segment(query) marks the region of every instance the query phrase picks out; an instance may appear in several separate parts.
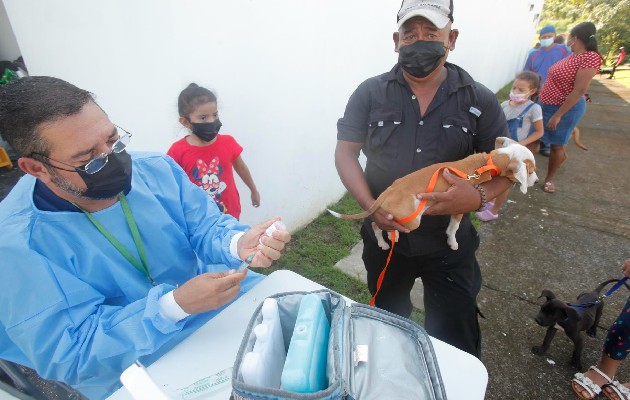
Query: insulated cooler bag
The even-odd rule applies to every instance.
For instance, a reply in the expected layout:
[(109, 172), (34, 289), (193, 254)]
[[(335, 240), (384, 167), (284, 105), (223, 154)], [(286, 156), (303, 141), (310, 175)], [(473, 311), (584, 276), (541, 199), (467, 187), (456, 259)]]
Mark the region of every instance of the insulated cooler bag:
[(356, 399), (360, 400), (385, 399), (447, 399), (438, 365), (430, 339), (422, 327), (411, 321), (386, 311), (358, 303), (347, 305), (342, 296), (327, 289), (311, 292), (292, 292), (280, 293), (270, 297), (276, 299), (284, 339), (285, 351), (289, 348), (301, 300), (306, 294), (313, 293), (320, 298), (330, 325), (326, 366), (327, 388), (314, 393), (296, 393), (277, 388), (261, 387), (245, 383), (241, 371), (243, 356), (253, 349), (256, 337), (252, 329), (262, 321), (261, 304), (254, 313), (245, 332), (232, 372), (233, 399), (238, 400), (299, 399), (303, 400), (326, 399)]

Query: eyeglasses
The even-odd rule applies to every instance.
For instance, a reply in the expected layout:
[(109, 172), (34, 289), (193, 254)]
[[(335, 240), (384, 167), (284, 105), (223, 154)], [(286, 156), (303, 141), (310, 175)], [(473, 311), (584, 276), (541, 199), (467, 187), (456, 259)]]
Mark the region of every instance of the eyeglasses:
[(36, 155), (47, 159), (73, 168), (72, 170), (59, 167), (43, 161), (42, 162), (54, 168), (70, 172), (76, 172), (81, 171), (90, 174), (98, 173), (107, 163), (109, 155), (113, 152), (117, 154), (125, 150), (130, 141), (132, 134), (115, 125), (117, 129), (122, 130), (125, 134), (118, 139), (112, 146), (110, 151), (103, 153), (86, 163), (85, 165), (78, 167), (53, 159), (43, 154), (34, 152), (29, 155), (29, 157)]

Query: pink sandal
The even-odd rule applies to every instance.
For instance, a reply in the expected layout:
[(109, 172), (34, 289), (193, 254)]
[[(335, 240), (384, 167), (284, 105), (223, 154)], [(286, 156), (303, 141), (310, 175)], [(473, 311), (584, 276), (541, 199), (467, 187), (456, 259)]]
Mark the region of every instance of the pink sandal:
[(547, 182), (545, 182), (543, 186), (543, 191), (547, 193), (555, 193), (556, 189), (555, 185), (553, 182), (549, 181)]
[(484, 210), (480, 212), (476, 212), (476, 215), (478, 219), (484, 222), (492, 221), (497, 219), (499, 216), (498, 214), (494, 214), (488, 209), (484, 209)]

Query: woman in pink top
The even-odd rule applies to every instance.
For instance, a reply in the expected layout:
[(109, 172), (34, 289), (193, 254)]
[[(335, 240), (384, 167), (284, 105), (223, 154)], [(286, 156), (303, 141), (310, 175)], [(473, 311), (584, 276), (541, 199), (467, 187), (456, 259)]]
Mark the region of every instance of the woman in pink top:
[(599, 70), (602, 60), (597, 50), (596, 29), (592, 22), (584, 22), (575, 26), (570, 32), (567, 42), (573, 52), (570, 56), (552, 65), (548, 71), (547, 79), (540, 95), (545, 131), (541, 141), (551, 145), (551, 150), (548, 167), (547, 175), (544, 181), (543, 190), (548, 193), (553, 193), (556, 189), (553, 179), (557, 171), (567, 158), (565, 148), (570, 138), (571, 133), (584, 114), (586, 107), (584, 95), (592, 79)]

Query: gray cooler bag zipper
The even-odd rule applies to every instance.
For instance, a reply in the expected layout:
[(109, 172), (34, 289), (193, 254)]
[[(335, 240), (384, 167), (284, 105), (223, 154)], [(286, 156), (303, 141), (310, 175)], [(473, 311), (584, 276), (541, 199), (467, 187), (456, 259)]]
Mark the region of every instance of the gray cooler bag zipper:
[(233, 399), (238, 400), (263, 400), (278, 399), (297, 400), (354, 399), (361, 400), (406, 399), (444, 400), (446, 396), (438, 365), (430, 339), (422, 327), (409, 320), (380, 309), (357, 303), (347, 305), (342, 296), (328, 289), (311, 292), (304, 291), (280, 293), (269, 297), (277, 299), (285, 346), (288, 350), (301, 299), (306, 294), (315, 293), (321, 300), (331, 325), (327, 357), (327, 367), (328, 387), (324, 390), (308, 394), (291, 392), (279, 389), (248, 385), (243, 380), (240, 368), (244, 355), (253, 349), (255, 341), (254, 327), (262, 321), (261, 311), (262, 303), (257, 307), (248, 325), (236, 358), (232, 373)]

